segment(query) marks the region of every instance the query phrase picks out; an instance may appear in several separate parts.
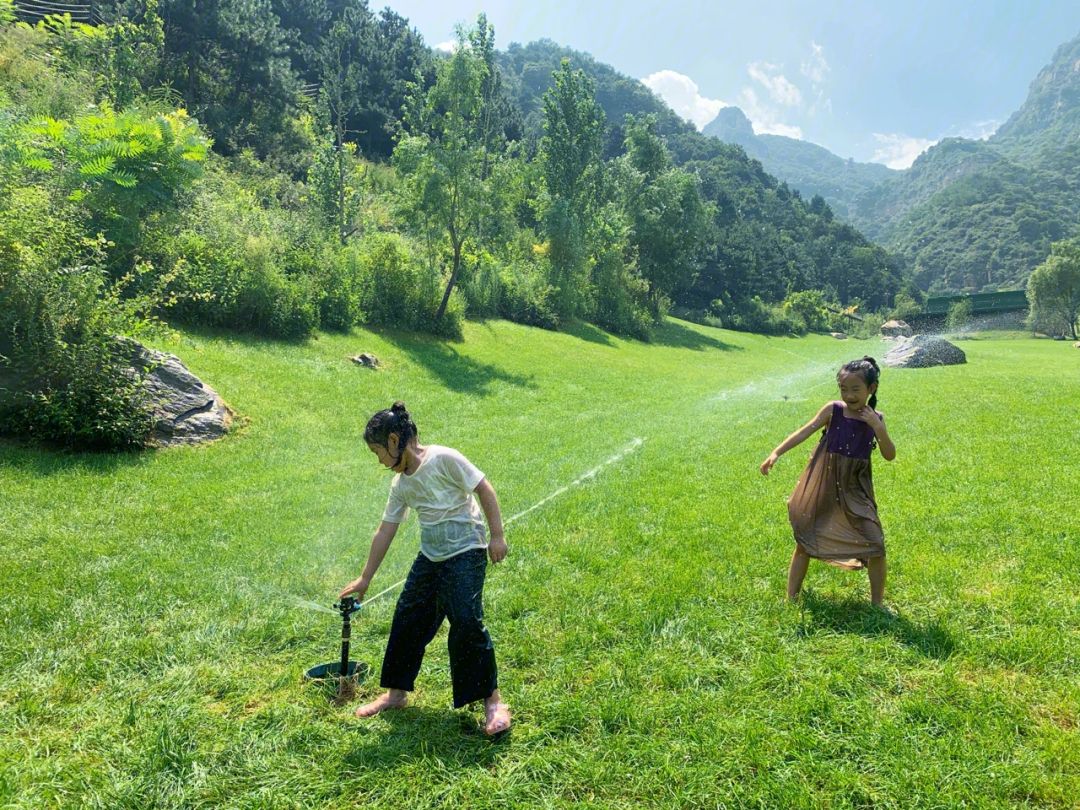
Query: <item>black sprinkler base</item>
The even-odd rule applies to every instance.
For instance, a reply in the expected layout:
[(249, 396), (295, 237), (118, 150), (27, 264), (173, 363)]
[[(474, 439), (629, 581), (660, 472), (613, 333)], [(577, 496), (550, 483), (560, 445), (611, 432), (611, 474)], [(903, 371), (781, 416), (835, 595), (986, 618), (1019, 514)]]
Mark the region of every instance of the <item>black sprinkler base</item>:
[[(337, 679), (341, 677), (341, 662), (332, 662), (318, 665), (308, 670), (305, 674), (305, 679), (318, 681), (322, 680)], [(358, 682), (363, 680), (367, 676), (369, 668), (365, 662), (349, 661), (345, 676)]]

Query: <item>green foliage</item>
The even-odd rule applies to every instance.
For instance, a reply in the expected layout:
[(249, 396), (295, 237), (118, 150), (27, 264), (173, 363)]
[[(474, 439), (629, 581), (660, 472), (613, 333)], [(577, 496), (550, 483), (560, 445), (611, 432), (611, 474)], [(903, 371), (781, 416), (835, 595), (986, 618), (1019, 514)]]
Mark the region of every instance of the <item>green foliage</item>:
[(20, 129), (20, 157), (31, 178), (51, 185), (86, 210), (88, 230), (102, 233), (117, 247), (112, 261), (130, 262), (138, 247), (143, 229), (150, 220), (170, 208), (175, 197), (189, 187), (199, 175), (210, 144), (183, 110), (167, 113), (144, 113), (134, 110), (118, 113), (107, 107), (70, 121), (47, 118), (32, 122)]
[(442, 316), (435, 318), (440, 302), (441, 278), (417, 260), (405, 239), (397, 234), (371, 234), (358, 241), (354, 249), (361, 279), (360, 308), (365, 314), (369, 324), (407, 330), (414, 329), (456, 339), (461, 337), (464, 312), (464, 300), (459, 293), (452, 295)]
[(486, 141), (475, 137), (492, 101), (483, 94), (490, 74), (483, 53), (466, 46), (467, 33), (458, 31), (458, 47), (450, 57), (439, 64), (434, 85), (425, 93), (417, 92), (410, 101), (405, 120), (411, 134), (401, 139), (394, 153), (394, 163), (403, 176), (402, 210), (421, 231), (434, 254), (445, 250), (449, 252), (450, 272), (442, 299), (433, 317), (437, 321), (442, 317), (462, 270), (462, 256), (470, 240), (474, 239), (486, 205), (490, 153)]
[(799, 316), (785, 312), (783, 308), (766, 303), (758, 296), (753, 296), (749, 300), (737, 303), (729, 307), (725, 306), (721, 313), (724, 323), (728, 328), (743, 331), (774, 335), (798, 335), (805, 334), (807, 329), (805, 322)]
[(829, 320), (828, 303), (825, 297), (819, 290), (805, 290), (789, 294), (782, 303), (781, 308), (785, 315), (789, 316), (793, 322), (802, 321), (804, 331), (820, 332), (829, 331), (830, 324)]
[(946, 330), (953, 332), (961, 332), (970, 327), (973, 315), (971, 302), (969, 298), (964, 298), (953, 303), (949, 308), (946, 319)]
[(110, 282), (104, 266), (104, 242), (79, 239), (70, 208), (52, 201), (40, 188), (4, 189), (0, 197), (0, 433), (27, 436), (67, 446), (96, 449), (139, 447), (145, 443), (152, 427), (151, 411), (140, 386), (138, 373), (125, 372), (124, 356), (114, 336), (121, 334), (140, 334), (153, 324), (148, 315), (157, 301), (154, 295), (127, 297), (124, 289), (130, 279)]
[(906, 321), (922, 313), (925, 301), (925, 296), (916, 297), (908, 291), (901, 291), (896, 294), (892, 308), (889, 312), (889, 317), (893, 319)]
[(549, 244), (548, 258), (552, 271), (552, 285), (557, 291), (557, 308), (561, 317), (581, 315), (589, 312), (587, 234), (600, 203), (600, 183), (603, 171), (601, 159), (604, 129), (604, 114), (593, 95), (593, 84), (581, 70), (572, 70), (569, 60), (563, 60), (552, 87), (544, 94), (544, 136), (539, 146), (546, 194), (542, 204), (544, 228)]
[(1080, 317), (1080, 239), (1053, 243), (1050, 256), (1033, 271), (1028, 281), (1027, 293), (1030, 304), (1029, 324), (1032, 328), (1055, 334), (1070, 334), (1073, 339), (1077, 339), (1078, 321)]
[(162, 9), (165, 36), (162, 76), (170, 87), (183, 96), (184, 104), (212, 136), (216, 150), (230, 155), (248, 146), (263, 158), (286, 145), (296, 112), (299, 83), (290, 66), (287, 35), (273, 12), (270, 0), (218, 0), (210, 4), (190, 0), (165, 0)]
[(181, 321), (229, 328), (294, 340), (308, 336), (319, 324), (318, 294), (310, 271), (314, 258), (298, 246), (298, 238), (285, 224), (281, 211), (260, 208), (249, 191), (215, 172), (199, 189), (178, 230), (157, 235), (156, 251), (158, 263), (171, 275), (169, 313)]

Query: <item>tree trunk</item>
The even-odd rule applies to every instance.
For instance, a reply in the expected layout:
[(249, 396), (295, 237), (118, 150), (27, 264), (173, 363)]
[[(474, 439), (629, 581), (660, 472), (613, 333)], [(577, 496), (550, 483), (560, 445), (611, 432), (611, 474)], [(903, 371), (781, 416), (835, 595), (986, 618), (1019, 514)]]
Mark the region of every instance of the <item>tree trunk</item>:
[(444, 293), (443, 297), (435, 315), (435, 320), (439, 321), (443, 316), (447, 307), (450, 296), (458, 275), (460, 266), (461, 258), (462, 241), (453, 237), (453, 263), (451, 275)]

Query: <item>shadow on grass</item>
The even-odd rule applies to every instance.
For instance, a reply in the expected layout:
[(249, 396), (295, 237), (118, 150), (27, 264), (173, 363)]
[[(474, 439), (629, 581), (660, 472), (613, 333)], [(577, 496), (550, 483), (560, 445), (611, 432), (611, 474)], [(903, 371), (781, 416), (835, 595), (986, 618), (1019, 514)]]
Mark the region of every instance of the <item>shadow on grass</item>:
[(941, 623), (934, 621), (921, 626), (915, 624), (902, 615), (875, 608), (866, 601), (855, 598), (831, 598), (819, 595), (808, 589), (801, 596), (800, 607), (803, 619), (799, 634), (809, 636), (820, 630), (858, 634), (867, 637), (890, 636), (928, 657), (940, 660), (950, 658), (956, 645), (949, 632)]
[(407, 762), (435, 760), (444, 767), (457, 768), (487, 767), (493, 764), (496, 758), (510, 743), (512, 730), (492, 738), (485, 736), (477, 723), (482, 712), (410, 706), (402, 710), (386, 712), (382, 716), (391, 727), (389, 731), (377, 735), (372, 744), (354, 748), (344, 759), (348, 765), (367, 768), (394, 769)]
[(436, 376), (443, 385), (456, 392), (479, 395), (487, 395), (492, 384), (498, 382), (533, 389), (537, 387), (532, 377), (528, 377), (506, 371), (493, 364), (481, 362), (460, 353), (441, 338), (401, 332), (385, 333), (381, 334), (396, 347)]
[(651, 343), (657, 345), (701, 351), (712, 349), (727, 351), (736, 350), (741, 348), (692, 329), (683, 322), (669, 318), (655, 329)]
[(592, 324), (578, 321), (564, 326), (562, 330), (567, 334), (582, 340), (588, 342), (610, 347), (615, 345), (609, 334)]
[(124, 468), (140, 466), (152, 460), (155, 451), (151, 449), (119, 451), (75, 451), (56, 445), (28, 440), (9, 438), (0, 438), (0, 466), (10, 466), (44, 478), (52, 475), (76, 472), (94, 475), (107, 475)]

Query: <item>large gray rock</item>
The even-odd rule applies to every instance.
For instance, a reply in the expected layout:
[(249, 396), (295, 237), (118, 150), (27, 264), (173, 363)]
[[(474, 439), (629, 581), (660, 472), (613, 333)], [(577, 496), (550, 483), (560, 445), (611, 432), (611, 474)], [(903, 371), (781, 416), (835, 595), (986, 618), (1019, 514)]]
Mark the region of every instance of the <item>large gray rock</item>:
[(879, 329), (883, 337), (912, 337), (914, 333), (912, 327), (904, 321), (900, 320), (891, 320), (884, 323)]
[(154, 427), (152, 442), (159, 447), (181, 444), (195, 444), (221, 438), (230, 429), (233, 414), (217, 393), (191, 373), (177, 357), (146, 348), (136, 341), (126, 338), (118, 338), (120, 349), (128, 363), (131, 374), (139, 376), (147, 396), (153, 405)]
[(898, 338), (885, 355), (883, 361), (886, 366), (906, 368), (922, 368), (932, 366), (966, 364), (966, 355), (962, 350), (940, 336), (930, 335), (916, 335), (908, 338)]

